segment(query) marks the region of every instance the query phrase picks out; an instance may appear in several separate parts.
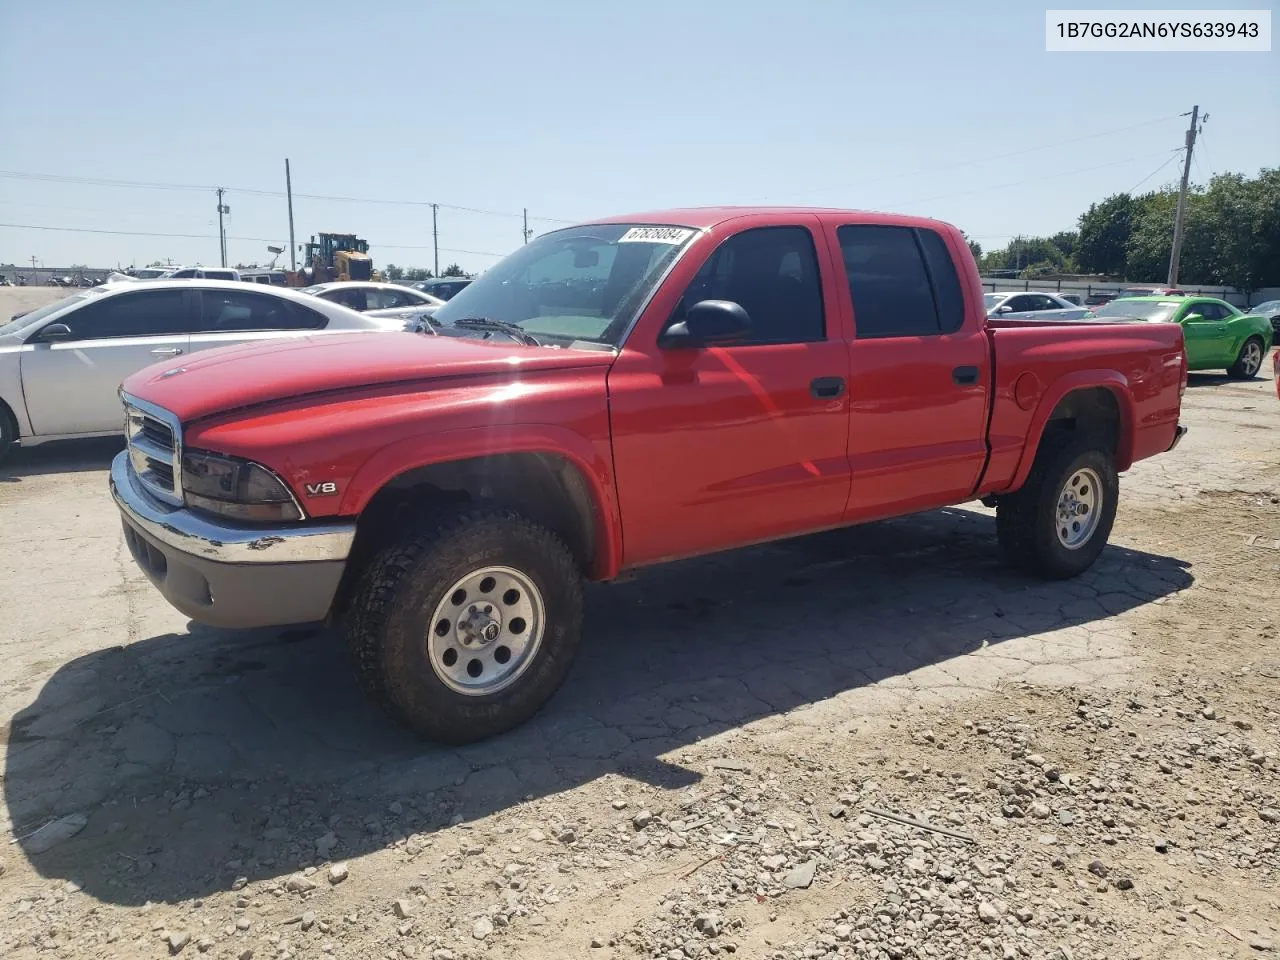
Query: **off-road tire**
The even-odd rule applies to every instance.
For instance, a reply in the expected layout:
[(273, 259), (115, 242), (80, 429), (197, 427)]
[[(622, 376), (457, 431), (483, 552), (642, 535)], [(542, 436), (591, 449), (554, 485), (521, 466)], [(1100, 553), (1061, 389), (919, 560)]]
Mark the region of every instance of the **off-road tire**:
[[(511, 510), (493, 507), (467, 507), (424, 521), (421, 526), (377, 553), (359, 583), (349, 611), (348, 640), (360, 685), (371, 698), (399, 720), (430, 740), (458, 744), (483, 739), (513, 728), (526, 721), (548, 701), (562, 683), (580, 643), (583, 617), (582, 579), (571, 551), (557, 535)], [(540, 592), (547, 617), (540, 647), (522, 674), (511, 685), (488, 696), (460, 694), (443, 683), (431, 665), (427, 645), (434, 611), (446, 592), (461, 576), (489, 565), (502, 565), (519, 570), (531, 579)]]
[[(1235, 379), (1254, 379), (1261, 369), (1266, 353), (1262, 339), (1256, 335), (1247, 339), (1242, 345), (1240, 353), (1235, 362), (1227, 371), (1229, 376)], [(1256, 344), (1258, 351), (1257, 355), (1258, 359), (1257, 367), (1250, 371), (1246, 367), (1246, 355), (1251, 344)]]
[[(1118, 502), (1118, 479), (1113, 457), (1097, 437), (1065, 435), (1060, 440), (1046, 433), (1026, 482), (1016, 493), (1001, 496), (997, 503), (997, 538), (1006, 559), (1011, 565), (1047, 579), (1065, 579), (1079, 575), (1091, 566), (1105, 547), (1113, 525)], [(1073, 550), (1064, 546), (1057, 535), (1057, 515), (1058, 499), (1067, 481), (1082, 468), (1092, 469), (1101, 480), (1101, 501), (1097, 525), (1086, 542)]]

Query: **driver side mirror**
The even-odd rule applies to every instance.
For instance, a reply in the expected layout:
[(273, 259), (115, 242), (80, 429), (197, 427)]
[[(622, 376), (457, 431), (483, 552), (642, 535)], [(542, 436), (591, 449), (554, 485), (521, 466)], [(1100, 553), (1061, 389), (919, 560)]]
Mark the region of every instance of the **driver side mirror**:
[(1183, 322), (1190, 322), (1203, 321), (1205, 320), (1204, 316), (1198, 313), (1189, 313), (1183, 318)]
[(51, 323), (42, 329), (34, 339), (38, 342), (55, 342), (67, 339), (72, 336), (72, 331), (70, 327), (64, 323)]
[(1007, 304), (1002, 304), (996, 309), (996, 313), (1000, 315), (1009, 313), (1013, 311), (1013, 308)]
[(687, 308), (684, 320), (670, 326), (662, 336), (662, 345), (670, 347), (690, 347), (711, 346), (738, 341), (750, 333), (751, 329), (750, 317), (742, 306), (736, 302), (724, 300), (702, 300)]

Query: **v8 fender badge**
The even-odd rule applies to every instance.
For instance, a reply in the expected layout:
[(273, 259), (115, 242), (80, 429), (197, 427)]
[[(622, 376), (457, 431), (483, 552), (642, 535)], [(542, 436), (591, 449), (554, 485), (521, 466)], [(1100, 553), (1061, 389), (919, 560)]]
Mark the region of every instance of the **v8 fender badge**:
[(309, 483), (305, 484), (306, 494), (311, 497), (330, 496), (337, 494), (338, 490), (337, 483), (330, 481), (316, 483)]

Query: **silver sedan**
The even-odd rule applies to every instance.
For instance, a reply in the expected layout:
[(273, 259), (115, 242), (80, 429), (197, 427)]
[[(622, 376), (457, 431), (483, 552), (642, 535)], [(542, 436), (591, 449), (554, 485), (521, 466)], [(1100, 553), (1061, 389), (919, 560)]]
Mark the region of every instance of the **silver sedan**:
[(442, 299), (413, 288), (392, 283), (365, 281), (336, 281), (302, 288), (302, 292), (343, 305), (359, 312), (380, 311), (428, 306), (437, 307), (445, 303)]
[(1001, 292), (984, 294), (984, 304), (989, 319), (1014, 319), (1027, 318), (1057, 320), (1077, 320), (1092, 316), (1092, 312), (1087, 307), (1079, 306), (1051, 293), (1030, 291), (1026, 292)]

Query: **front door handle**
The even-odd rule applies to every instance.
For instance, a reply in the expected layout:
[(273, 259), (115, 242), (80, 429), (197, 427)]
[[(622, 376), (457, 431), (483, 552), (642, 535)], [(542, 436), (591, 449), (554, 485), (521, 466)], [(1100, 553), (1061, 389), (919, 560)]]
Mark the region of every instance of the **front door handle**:
[(157, 348), (150, 351), (151, 355), (161, 357), (174, 356), (182, 354), (184, 350), (174, 347), (176, 348)]
[(838, 398), (843, 394), (845, 387), (845, 380), (841, 377), (823, 377), (812, 380), (810, 386), (812, 396), (816, 399), (828, 400)]
[(976, 366), (961, 366), (953, 369), (953, 379), (956, 384), (963, 386), (974, 385), (978, 383), (980, 374), (980, 369)]

